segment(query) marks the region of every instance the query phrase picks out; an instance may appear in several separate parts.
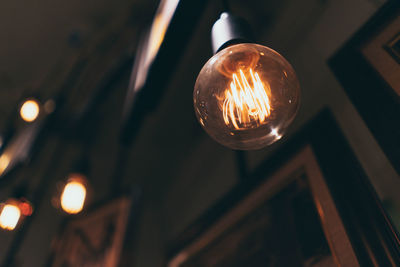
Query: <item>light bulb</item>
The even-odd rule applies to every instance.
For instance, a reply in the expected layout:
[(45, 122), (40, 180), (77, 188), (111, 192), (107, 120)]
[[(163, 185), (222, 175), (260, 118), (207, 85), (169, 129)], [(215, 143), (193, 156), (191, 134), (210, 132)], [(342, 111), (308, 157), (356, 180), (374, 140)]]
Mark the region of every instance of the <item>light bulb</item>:
[(85, 184), (85, 179), (81, 175), (77, 174), (73, 174), (66, 184), (61, 195), (61, 208), (66, 212), (71, 214), (75, 214), (80, 212), (83, 208), (86, 196), (86, 192), (87, 192)]
[(16, 201), (7, 201), (7, 203), (3, 205), (3, 206), (0, 213), (0, 227), (4, 229), (9, 231), (14, 230), (19, 221), (21, 216), (21, 212), (18, 206)]
[(27, 122), (31, 122), (35, 120), (38, 117), (39, 113), (39, 105), (37, 101), (32, 99), (30, 100), (28, 100), (23, 103), (20, 109), (20, 115), (23, 120)]
[(299, 108), (300, 88), (295, 72), (289, 62), (277, 52), (267, 47), (251, 43), (243, 43), (229, 46), (223, 49), (208, 60), (201, 70), (196, 81), (193, 95), (195, 112), (200, 123), (207, 133), (218, 142), (230, 148), (242, 150), (260, 149), (280, 139), (288, 126), (293, 120)]

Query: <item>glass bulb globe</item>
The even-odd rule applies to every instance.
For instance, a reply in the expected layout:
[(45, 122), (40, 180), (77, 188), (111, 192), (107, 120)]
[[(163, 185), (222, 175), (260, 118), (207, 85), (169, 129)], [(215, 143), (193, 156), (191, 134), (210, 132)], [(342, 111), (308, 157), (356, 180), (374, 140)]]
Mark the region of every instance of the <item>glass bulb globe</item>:
[(32, 100), (28, 100), (23, 103), (20, 109), (20, 115), (23, 120), (27, 122), (33, 122), (38, 117), (40, 109), (39, 106), (38, 102), (36, 100), (30, 99)]
[(193, 95), (195, 112), (200, 124), (211, 137), (223, 145), (233, 149), (245, 150), (260, 149), (280, 139), (288, 126), (293, 120), (299, 108), (300, 96), (300, 86), (294, 70), (288, 61), (275, 51), (267, 47), (256, 44), (245, 43), (230, 46), (222, 50), (209, 59), (200, 72), (196, 81)]
[(65, 186), (61, 195), (61, 208), (66, 212), (70, 214), (75, 214), (81, 212), (84, 206), (85, 201), (87, 192), (86, 185), (85, 187), (86, 179), (82, 175), (78, 174), (72, 174), (70, 178)]
[(14, 230), (14, 229), (17, 225), (19, 221), (21, 216), (21, 212), (17, 201), (13, 199), (10, 199), (5, 203), (1, 209), (0, 214), (0, 227), (6, 230)]

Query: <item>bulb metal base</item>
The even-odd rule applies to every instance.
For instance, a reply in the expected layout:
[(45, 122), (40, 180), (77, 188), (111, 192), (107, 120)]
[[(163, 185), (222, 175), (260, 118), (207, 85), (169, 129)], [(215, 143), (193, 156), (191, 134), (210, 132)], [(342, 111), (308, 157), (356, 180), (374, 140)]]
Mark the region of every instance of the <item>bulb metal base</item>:
[(211, 31), (212, 48), (214, 53), (216, 53), (228, 46), (239, 43), (248, 43), (252, 41), (252, 36), (250, 27), (247, 22), (243, 19), (235, 16), (227, 12), (223, 12), (218, 20), (214, 24)]

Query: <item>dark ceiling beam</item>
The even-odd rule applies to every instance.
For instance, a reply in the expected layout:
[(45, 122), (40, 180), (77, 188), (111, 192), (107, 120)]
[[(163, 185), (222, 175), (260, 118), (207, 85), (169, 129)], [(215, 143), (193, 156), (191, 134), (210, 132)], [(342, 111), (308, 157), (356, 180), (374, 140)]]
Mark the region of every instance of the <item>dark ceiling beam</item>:
[[(150, 67), (144, 87), (136, 91), (131, 95), (132, 99), (128, 99), (129, 106), (125, 107), (126, 113), (122, 127), (121, 136), (122, 143), (127, 145), (133, 141), (139, 130), (144, 117), (149, 113), (156, 109), (161, 100), (183, 54), (204, 11), (209, 1), (203, 0), (181, 0), (178, 5), (167, 31), (164, 40), (154, 61)], [(134, 90), (132, 87), (128, 90)]]

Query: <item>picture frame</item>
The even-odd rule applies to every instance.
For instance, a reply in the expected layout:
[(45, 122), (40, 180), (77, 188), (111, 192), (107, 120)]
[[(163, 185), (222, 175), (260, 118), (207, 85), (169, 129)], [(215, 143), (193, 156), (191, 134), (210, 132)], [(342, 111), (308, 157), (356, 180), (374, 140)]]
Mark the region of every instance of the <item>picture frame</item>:
[(379, 9), (375, 15), (328, 60), (328, 64), (358, 111), (395, 169), (400, 175), (400, 127), (399, 123), (400, 107), (400, 2), (390, 0)]
[(330, 111), (324, 110), (273, 155), (259, 165), (254, 172), (250, 174), (185, 230), (170, 246), (166, 266), (171, 267), (208, 266), (242, 266), (247, 263), (253, 266), (337, 266), (398, 266), (400, 262), (400, 244), (398, 236), (366, 176), (337, 125)]
[(46, 265), (54, 267), (61, 266), (102, 266), (115, 267), (120, 266), (121, 263), (126, 261), (126, 254), (125, 252), (127, 244), (126, 235), (133, 233), (127, 227), (132, 224), (131, 219), (135, 204), (132, 197), (126, 196), (122, 196), (98, 205), (84, 215), (77, 215), (76, 217), (66, 220), (59, 235), (52, 244), (52, 253)]

